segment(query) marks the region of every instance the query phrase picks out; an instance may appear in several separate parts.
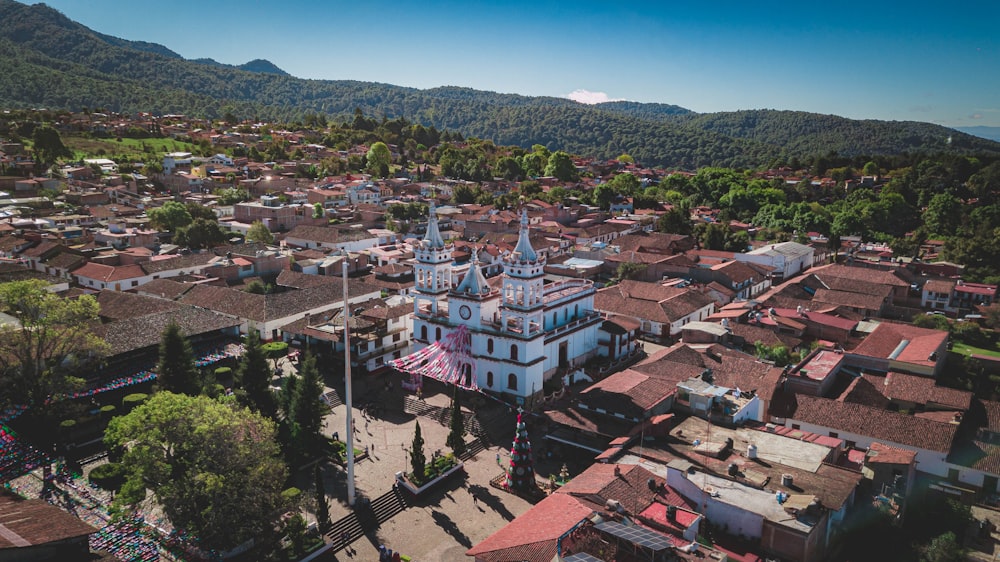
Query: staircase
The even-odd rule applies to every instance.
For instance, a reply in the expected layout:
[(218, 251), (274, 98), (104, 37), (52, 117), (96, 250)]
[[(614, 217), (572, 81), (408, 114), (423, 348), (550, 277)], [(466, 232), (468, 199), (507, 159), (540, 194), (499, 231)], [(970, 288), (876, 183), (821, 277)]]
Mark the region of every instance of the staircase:
[(466, 444), (466, 450), (458, 457), (463, 461), (470, 461), (475, 455), (487, 449), (481, 439), (477, 436), (475, 439)]
[(323, 394), (321, 398), (325, 404), (327, 404), (331, 410), (336, 407), (344, 404), (339, 394), (335, 389)]
[[(450, 425), (451, 413), (451, 408), (447, 408), (430, 405), (423, 401), (408, 396), (404, 398), (404, 412), (432, 419), (445, 426)], [(477, 439), (486, 440), (488, 436), (483, 428), (474, 412), (463, 412), (463, 423), (466, 433), (476, 436)]]
[[(333, 523), (326, 536), (335, 551), (345, 547), (364, 535), (368, 532), (377, 528), (397, 514), (413, 505), (407, 495), (394, 486), (391, 490), (385, 493), (366, 504), (367, 500), (359, 498), (355, 510), (344, 517)], [(348, 533), (346, 541), (341, 538), (344, 532)]]

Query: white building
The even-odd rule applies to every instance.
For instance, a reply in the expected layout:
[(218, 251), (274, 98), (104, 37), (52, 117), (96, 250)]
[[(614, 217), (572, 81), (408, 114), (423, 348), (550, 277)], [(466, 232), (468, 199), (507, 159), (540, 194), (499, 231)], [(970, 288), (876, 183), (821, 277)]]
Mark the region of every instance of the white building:
[(544, 261), (530, 245), (527, 212), (522, 212), (519, 240), (514, 251), (502, 257), (503, 271), (499, 290), (487, 281), (475, 252), (468, 272), (456, 287), (452, 282), (454, 245), (445, 243), (439, 231), (436, 212), (432, 206), (426, 237), (415, 249), (414, 350), (418, 351), (431, 343), (438, 341), (462, 324), (469, 330), (477, 386), (485, 390), (508, 395), (520, 403), (541, 395), (544, 381), (580, 365), (598, 351), (598, 329), (603, 319), (593, 310), (594, 288), (591, 281), (575, 279), (544, 285)]
[(773, 268), (772, 277), (777, 280), (788, 279), (811, 267), (814, 263), (814, 248), (793, 242), (784, 242), (763, 247), (744, 254), (738, 253), (734, 255), (737, 260), (755, 263)]

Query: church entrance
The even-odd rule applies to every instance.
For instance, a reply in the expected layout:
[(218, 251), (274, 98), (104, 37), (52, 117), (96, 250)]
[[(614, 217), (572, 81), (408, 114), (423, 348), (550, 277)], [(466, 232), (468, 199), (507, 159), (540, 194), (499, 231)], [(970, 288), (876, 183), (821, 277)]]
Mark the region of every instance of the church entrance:
[(568, 367), (568, 342), (564, 341), (559, 344), (559, 367), (564, 368)]

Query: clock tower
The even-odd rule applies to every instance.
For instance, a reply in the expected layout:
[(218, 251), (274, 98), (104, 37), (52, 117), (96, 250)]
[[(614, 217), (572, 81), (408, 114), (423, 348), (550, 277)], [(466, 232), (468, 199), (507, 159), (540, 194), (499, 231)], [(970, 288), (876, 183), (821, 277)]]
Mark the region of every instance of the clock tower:
[(472, 330), (481, 328), (483, 320), (483, 315), (488, 314), (488, 321), (496, 311), (495, 301), (498, 293), (491, 288), (482, 272), (478, 256), (478, 250), (473, 250), (472, 258), (469, 269), (462, 281), (449, 293), (448, 300), (449, 321), (453, 324), (464, 324)]

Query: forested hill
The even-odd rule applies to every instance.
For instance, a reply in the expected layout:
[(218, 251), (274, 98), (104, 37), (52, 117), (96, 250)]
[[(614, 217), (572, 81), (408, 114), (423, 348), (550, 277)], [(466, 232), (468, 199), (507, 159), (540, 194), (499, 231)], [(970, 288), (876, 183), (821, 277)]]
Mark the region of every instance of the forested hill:
[(833, 116), (784, 111), (749, 111), (700, 115), (674, 105), (615, 102), (589, 106), (558, 98), (520, 96), (453, 87), (420, 90), (383, 84), (352, 81), (305, 80), (291, 77), (269, 62), (257, 59), (239, 67), (208, 60), (188, 61), (163, 45), (119, 39), (95, 32), (43, 4), (29, 6), (10, 0), (0, 0), (0, 107), (97, 108), (125, 112), (182, 113), (215, 118), (228, 111), (242, 118), (294, 121), (310, 113), (350, 116), (357, 107), (369, 115), (397, 117), (506, 144), (529, 146), (539, 144), (576, 153), (611, 158), (627, 152), (642, 163), (691, 169), (708, 165), (739, 167), (763, 166), (778, 158), (805, 157), (833, 152), (845, 156), (944, 151), (1000, 155), (1000, 144), (935, 125), (909, 122), (856, 121)]

